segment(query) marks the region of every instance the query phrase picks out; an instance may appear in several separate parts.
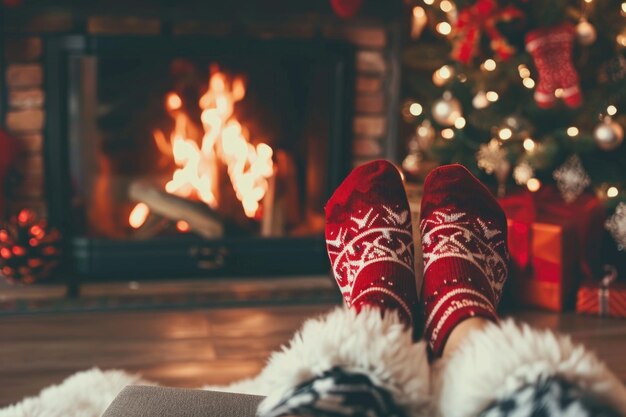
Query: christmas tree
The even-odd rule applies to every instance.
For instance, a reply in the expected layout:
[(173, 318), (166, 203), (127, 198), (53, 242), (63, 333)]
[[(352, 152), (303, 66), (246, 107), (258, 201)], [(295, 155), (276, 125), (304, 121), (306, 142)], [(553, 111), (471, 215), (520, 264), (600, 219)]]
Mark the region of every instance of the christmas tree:
[(402, 110), (408, 147), (402, 165), (408, 176), (420, 176), (429, 166), (455, 162), (465, 165), (501, 195), (522, 187), (534, 192), (545, 186), (556, 186), (565, 202), (572, 203), (584, 192), (594, 191), (605, 203), (610, 220), (606, 225), (619, 245), (626, 246), (624, 234), (626, 206), (626, 147), (623, 143), (626, 118), (626, 2), (611, 0), (518, 0), (514, 1), (494, 0), (454, 1), (448, 0), (409, 0), (410, 34), (404, 57), (404, 84), (405, 100)]

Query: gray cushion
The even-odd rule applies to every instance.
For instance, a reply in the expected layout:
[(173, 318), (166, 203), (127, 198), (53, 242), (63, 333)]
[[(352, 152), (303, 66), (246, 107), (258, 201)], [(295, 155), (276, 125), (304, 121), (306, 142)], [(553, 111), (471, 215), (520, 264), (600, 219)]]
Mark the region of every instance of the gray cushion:
[(188, 389), (141, 386), (127, 386), (115, 399), (104, 413), (102, 417), (157, 417), (161, 416), (182, 417), (254, 417), (258, 405), (265, 397), (239, 394)]

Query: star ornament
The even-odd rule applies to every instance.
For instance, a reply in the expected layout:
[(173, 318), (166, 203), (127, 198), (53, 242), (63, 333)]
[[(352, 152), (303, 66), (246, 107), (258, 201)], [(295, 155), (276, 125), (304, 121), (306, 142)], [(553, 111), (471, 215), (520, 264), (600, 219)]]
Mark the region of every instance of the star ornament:
[(620, 251), (626, 249), (626, 203), (620, 202), (616, 209), (614, 214), (605, 222), (605, 227), (616, 241)]
[(566, 162), (553, 172), (553, 177), (564, 201), (568, 204), (574, 202), (591, 183), (591, 179), (585, 170), (580, 159), (577, 155), (572, 155)]

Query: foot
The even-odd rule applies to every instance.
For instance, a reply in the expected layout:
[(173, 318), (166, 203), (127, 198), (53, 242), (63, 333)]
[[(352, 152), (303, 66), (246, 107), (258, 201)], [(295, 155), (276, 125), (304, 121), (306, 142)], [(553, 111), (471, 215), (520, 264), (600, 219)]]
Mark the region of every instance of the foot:
[(508, 251), (506, 241), (506, 218), (501, 208), (488, 190), (466, 169), (459, 165), (447, 165), (433, 170), (425, 180), (421, 212), (421, 228), (424, 263), (424, 281), (422, 292), (426, 321), (424, 334), (435, 356), (440, 356), (451, 331), (461, 322), (471, 317), (481, 317), (497, 321), (496, 310), (508, 272)]
[(380, 308), (383, 312), (391, 309), (397, 311), (403, 321), (410, 327), (413, 323), (413, 313), (416, 309), (418, 299), (414, 271), (414, 258), (410, 211), (402, 181), (398, 171), (391, 163), (384, 161), (374, 161), (357, 168), (348, 176), (335, 192), (326, 205), (326, 241), (333, 272), (340, 289), (346, 305), (359, 311), (365, 306)]

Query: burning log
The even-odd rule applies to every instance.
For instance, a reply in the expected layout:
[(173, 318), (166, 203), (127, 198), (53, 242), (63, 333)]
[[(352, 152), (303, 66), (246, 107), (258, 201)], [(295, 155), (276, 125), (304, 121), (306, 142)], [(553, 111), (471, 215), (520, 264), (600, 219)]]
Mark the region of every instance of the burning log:
[(150, 213), (143, 224), (133, 231), (132, 238), (140, 240), (147, 239), (154, 237), (160, 234), (172, 226), (172, 222), (166, 218), (158, 214)]
[(206, 205), (202, 203), (197, 203), (178, 196), (167, 193), (156, 186), (141, 180), (134, 180), (129, 187), (128, 193), (131, 200), (145, 204), (150, 208), (150, 212), (174, 221), (184, 220), (189, 226), (189, 229), (206, 238), (218, 238), (223, 236), (224, 232), (224, 226), (217, 214)]

